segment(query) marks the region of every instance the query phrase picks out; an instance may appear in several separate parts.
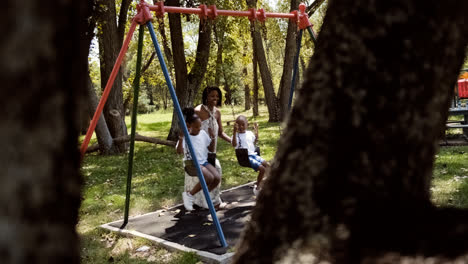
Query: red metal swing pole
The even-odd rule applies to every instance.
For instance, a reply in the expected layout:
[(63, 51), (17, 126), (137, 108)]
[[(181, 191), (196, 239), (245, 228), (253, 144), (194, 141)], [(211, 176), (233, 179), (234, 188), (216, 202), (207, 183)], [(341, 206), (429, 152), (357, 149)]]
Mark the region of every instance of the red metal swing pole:
[(92, 135), (94, 131), (101, 114), (106, 101), (108, 97), (113, 84), (125, 54), (127, 50), (132, 36), (138, 23), (134, 20), (131, 25), (119, 54), (109, 78), (95, 113), (88, 129), (84, 140), (81, 146), (80, 153), (81, 151), (81, 159), (83, 159), (85, 153)]

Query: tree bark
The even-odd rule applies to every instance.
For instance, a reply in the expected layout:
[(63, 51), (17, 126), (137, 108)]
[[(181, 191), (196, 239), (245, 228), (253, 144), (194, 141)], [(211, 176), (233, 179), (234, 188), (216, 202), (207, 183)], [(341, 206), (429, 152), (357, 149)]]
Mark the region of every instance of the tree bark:
[(244, 87), (244, 96), (245, 100), (244, 104), (245, 102), (244, 109), (245, 111), (250, 110), (251, 106), (250, 101), (251, 103), (250, 92), (250, 88), (248, 84), (245, 84)]
[[(199, 26), (199, 33), (196, 56), (194, 64), (191, 68), (190, 74), (188, 71), (185, 56), (183, 39), (180, 14), (169, 14), (169, 21), (171, 32), (171, 40), (174, 64), (174, 67), (176, 71), (176, 93), (179, 103), (182, 108), (186, 107), (193, 106), (194, 99), (199, 89), (205, 74), (208, 63), (211, 40), (211, 20), (201, 20)], [(177, 138), (180, 130), (178, 118), (174, 108), (171, 128), (167, 139), (175, 141)], [(179, 0), (167, 0), (167, 6), (179, 6)]]
[[(276, 122), (280, 121), (279, 108), (278, 98), (276, 96), (274, 90), (271, 73), (268, 67), (268, 63), (266, 57), (264, 48), (262, 38), (260, 33), (256, 27), (256, 22), (251, 20), (251, 34), (253, 45), (256, 55), (256, 57), (259, 68), (265, 95), (265, 102), (266, 102), (269, 114), (269, 122)], [(251, 8), (256, 8), (256, 0), (246, 0), (247, 5)]]
[[(215, 85), (220, 87), (221, 83), (221, 75), (224, 79), (224, 83), (225, 99), (224, 104), (232, 105), (232, 92), (228, 81), (228, 77), (225, 69), (223, 60), (224, 44), (224, 34), (226, 27), (225, 23), (227, 23), (225, 18), (219, 18), (213, 26), (213, 31), (218, 49), (217, 50), (216, 70), (215, 79)], [(219, 31), (217, 30), (219, 26)]]
[(252, 63), (253, 69), (253, 102), (252, 100), (253, 106), (253, 116), (255, 117), (259, 116), (259, 112), (258, 105), (259, 105), (258, 100), (258, 93), (259, 89), (258, 78), (258, 65), (257, 54), (255, 49), (253, 46), (253, 59)]
[[(245, 100), (244, 104), (245, 106), (245, 110), (250, 110), (251, 106), (251, 103), (250, 88), (247, 82), (244, 85), (244, 96)], [(248, 73), (248, 69), (246, 64), (243, 69), (243, 74), (244, 80), (247, 80)], [(246, 55), (245, 49), (244, 52), (243, 57), (247, 56)]]
[(1, 169), (0, 206), (2, 210), (0, 217), (0, 228), (2, 232), (0, 243), (0, 258), (2, 263), (80, 263), (79, 238), (75, 228), (78, 221), (78, 212), (80, 205), (80, 189), (83, 181), (80, 175), (80, 156), (77, 148), (79, 132), (77, 122), (80, 102), (84, 97), (86, 83), (88, 46), (85, 39), (86, 28), (92, 5), (92, 1), (15, 1), (7, 0), (2, 2), (0, 21), (4, 24), (1, 44), (0, 79), (3, 88), (0, 92), (0, 105), (3, 114), (0, 120), (1, 142), (0, 163)]
[[(171, 79), (174, 83), (174, 85), (176, 85), (175, 81), (176, 81), (174, 74), (174, 68), (173, 57), (171, 49), (170, 49), (168, 40), (166, 35), (165, 24), (163, 19), (158, 19), (158, 25), (159, 23), (158, 29), (162, 38), (162, 44), (166, 61)], [(166, 96), (168, 93), (168, 89), (165, 89)], [(168, 108), (167, 107), (166, 105), (164, 109)], [(154, 0), (153, 0), (153, 2), (158, 2)]]
[(235, 257), (234, 263), (275, 263), (281, 261), (292, 263), (411, 263), (467, 263), (468, 245), (460, 242), (468, 239), (468, 213), (467, 209), (437, 208), (430, 202), (430, 183), (436, 150), (443, 132), (453, 88), (464, 59), (468, 37), (466, 9), (468, 2), (399, 0), (388, 2), (364, 0), (335, 0), (330, 2), (314, 55), (311, 59), (305, 82), (299, 93), (285, 131), (282, 135), (270, 175), (264, 185)]
[(218, 20), (213, 26), (213, 32), (215, 37), (215, 41), (217, 45), (217, 52), (216, 63), (215, 72), (216, 70), (215, 77), (215, 86), (220, 87), (221, 83), (221, 78), (223, 71), (223, 50), (224, 44), (223, 46), (224, 36), (223, 38), (224, 32), (223, 27), (221, 27), (221, 35), (223, 36), (218, 36), (218, 32), (217, 28), (218, 23), (222, 23)]
[[(102, 113), (96, 125), (95, 132), (101, 154), (107, 155), (112, 154), (116, 154), (117, 150), (114, 145), (112, 137), (110, 134), (106, 121), (105, 117)], [(87, 80), (87, 84), (86, 89), (87, 87), (88, 109), (88, 116), (91, 120), (93, 117), (99, 102), (99, 100), (94, 90), (89, 74), (88, 73)]]
[[(283, 120), (288, 113), (288, 108), (291, 86), (292, 78), (292, 74), (294, 67), (294, 59), (296, 51), (296, 47), (297, 43), (296, 38), (296, 33), (298, 29), (298, 25), (293, 21), (289, 20), (287, 33), (286, 38), (285, 51), (285, 55), (283, 65), (283, 70), (278, 93), (279, 102), (280, 120)], [(295, 0), (291, 0), (290, 11), (297, 10), (299, 5), (299, 1)]]
[[(100, 6), (98, 13), (99, 18), (98, 22), (100, 26), (98, 33), (100, 55), (101, 71), (101, 86), (104, 90), (115, 63), (123, 41), (126, 19), (126, 14), (130, 1), (123, 0), (122, 3), (119, 18), (119, 23), (117, 26), (117, 18), (115, 4), (115, 0), (100, 0), (99, 4)], [(125, 125), (125, 114), (122, 87), (122, 70), (120, 69), (115, 80), (104, 107), (103, 113), (107, 122), (111, 136), (115, 138), (127, 133), (126, 126), (121, 124), (123, 122)], [(120, 144), (116, 146), (119, 152), (124, 152), (126, 149), (126, 144)], [(122, 120), (117, 120), (110, 114), (114, 111), (118, 111)], [(115, 124), (111, 122), (116, 122)]]

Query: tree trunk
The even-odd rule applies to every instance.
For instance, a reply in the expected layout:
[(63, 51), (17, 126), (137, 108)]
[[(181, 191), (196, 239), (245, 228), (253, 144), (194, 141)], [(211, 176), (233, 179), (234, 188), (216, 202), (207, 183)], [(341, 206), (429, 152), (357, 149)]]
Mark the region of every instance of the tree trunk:
[(85, 40), (86, 24), (90, 15), (92, 1), (15, 1), (7, 0), (2, 2), (3, 7), (0, 18), (4, 27), (0, 49), (2, 53), (0, 64), (0, 81), (3, 87), (0, 91), (0, 105), (3, 113), (0, 122), (2, 136), (0, 158), (1, 170), (0, 205), (2, 211), (0, 218), (0, 227), (2, 234), (0, 245), (0, 258), (2, 263), (80, 263), (79, 238), (75, 228), (78, 221), (78, 212), (80, 205), (80, 189), (83, 181), (79, 173), (80, 159), (78, 148), (78, 115), (80, 102), (84, 97), (86, 84), (88, 47)]
[[(228, 77), (225, 69), (223, 60), (224, 44), (224, 36), (226, 19), (225, 17), (217, 20), (213, 27), (213, 32), (215, 37), (215, 41), (217, 44), (218, 49), (217, 50), (216, 70), (215, 79), (215, 85), (220, 87), (221, 83), (221, 75), (224, 79), (224, 83), (225, 99), (224, 103), (230, 105), (232, 104), (232, 92), (229, 85), (228, 81)], [(219, 31), (217, 30), (219, 26)]]
[[(171, 49), (170, 49), (168, 40), (166, 35), (165, 26), (164, 20), (158, 18), (158, 25), (159, 23), (158, 29), (160, 33), (162, 40), (162, 44), (167, 65), (171, 79), (174, 83), (173, 83), (176, 87), (176, 80), (174, 74), (174, 68), (173, 57)], [(165, 87), (165, 93), (167, 96), (168, 92), (168, 91), (167, 87)], [(164, 109), (168, 108), (167, 107), (167, 104), (166, 103)], [(153, 0), (153, 2), (158, 2), (154, 0)]]
[[(191, 68), (190, 74), (188, 73), (185, 55), (182, 31), (180, 14), (169, 14), (169, 21), (171, 32), (171, 41), (173, 54), (174, 66), (176, 70), (176, 93), (179, 103), (182, 108), (186, 107), (193, 106), (194, 99), (199, 89), (205, 74), (208, 63), (211, 40), (211, 21), (207, 20), (205, 21), (201, 20), (199, 26), (199, 33), (196, 56), (194, 64)], [(178, 118), (174, 108), (171, 128), (167, 139), (175, 141), (178, 137), (178, 132), (180, 131)], [(167, 6), (179, 6), (179, 0), (167, 0)]]
[[(223, 71), (223, 47), (224, 47), (223, 43), (224, 39), (222, 36), (218, 36), (217, 24), (221, 21), (217, 21), (213, 26), (213, 32), (215, 37), (215, 41), (217, 45), (217, 51), (216, 64), (215, 71), (216, 69), (215, 78), (215, 86), (220, 87), (221, 83), (221, 81), (220, 81)], [(221, 30), (223, 36), (224, 32), (222, 27)]]
[[(96, 126), (95, 130), (96, 136), (101, 154), (107, 155), (112, 154), (116, 154), (117, 150), (113, 144), (113, 140), (108, 128), (106, 121), (105, 116), (101, 114)], [(87, 80), (87, 87), (86, 85), (87, 90), (88, 106), (88, 115), (89, 119), (92, 119), (98, 105), (99, 100), (94, 90), (89, 74), (88, 73)]]
[[(256, 26), (256, 21), (251, 22), (251, 35), (253, 43), (253, 47), (256, 53), (257, 61), (259, 68), (265, 95), (265, 99), (267, 106), (269, 114), (269, 122), (276, 122), (280, 121), (279, 106), (278, 99), (275, 94), (270, 70), (269, 70), (262, 39), (261, 35), (259, 31)], [(256, 8), (256, 0), (246, 0), (248, 6), (252, 8)]]
[[(296, 47), (297, 43), (296, 38), (296, 33), (298, 29), (298, 25), (293, 21), (289, 19), (285, 48), (285, 55), (283, 65), (283, 71), (280, 83), (278, 95), (279, 101), (280, 120), (283, 120), (288, 113), (288, 106), (290, 94), (292, 78), (292, 74), (294, 67), (294, 59), (296, 51)], [(299, 5), (299, 1), (295, 0), (291, 0), (290, 11), (297, 10)]]
[[(108, 128), (104, 115), (101, 114), (100, 118), (97, 123), (95, 130), (97, 140), (99, 145), (100, 153), (106, 155), (119, 153), (114, 144)], [(99, 100), (97, 96), (93, 87), (91, 79), (89, 73), (89, 66), (85, 94), (85, 104), (84, 110), (86, 113), (86, 118), (90, 121), (93, 117), (95, 112), (98, 105)], [(100, 13), (96, 12), (96, 7), (94, 7), (93, 12), (89, 21), (84, 39), (89, 47), (94, 36), (94, 32), (96, 25), (96, 21), (99, 17)], [(86, 131), (89, 127), (89, 121), (86, 127)], [(96, 2), (92, 2), (96, 4)]]
[(462, 65), (468, 41), (468, 20), (465, 12), (468, 2), (399, 0), (388, 2), (364, 0), (335, 0), (330, 2), (314, 55), (311, 60), (304, 84), (300, 91), (279, 146), (270, 174), (258, 198), (257, 203), (235, 257), (234, 263), (320, 263), (447, 263), (458, 258), (459, 263), (467, 263), (468, 246), (463, 242), (468, 240), (468, 211), (464, 209), (436, 208), (430, 201), (430, 182), (438, 142), (443, 133), (450, 100), (459, 70)]
[(251, 101), (250, 94), (250, 88), (248, 84), (245, 84), (244, 87), (244, 93), (245, 103), (244, 101), (245, 105), (245, 109), (244, 109), (245, 111), (250, 110), (251, 106), (250, 101)]
[(258, 78), (258, 62), (257, 57), (255, 49), (253, 49), (253, 63), (252, 61), (253, 69), (253, 116), (255, 117), (259, 116), (259, 112), (258, 105), (259, 105), (258, 100), (258, 93), (259, 89)]
[[(119, 25), (117, 25), (117, 21), (115, 5), (115, 0), (100, 0), (99, 19), (100, 30), (98, 33), (100, 56), (101, 68), (101, 86), (104, 90), (122, 45), (123, 35), (124, 30), (121, 27), (125, 27), (125, 19), (119, 15)], [(106, 119), (112, 139), (127, 134), (124, 117), (125, 116), (122, 87), (122, 71), (120, 70), (115, 80), (104, 108), (103, 113)], [(117, 144), (117, 148), (119, 152), (125, 152), (127, 144)], [(121, 121), (114, 118), (112, 112), (118, 111), (121, 118)], [(121, 9), (120, 14), (125, 13), (126, 18), (126, 10)], [(122, 4), (126, 3), (128, 1), (123, 1)]]
[[(245, 111), (250, 110), (251, 106), (250, 89), (249, 85), (246, 82), (244, 85), (244, 93), (245, 103), (244, 101), (245, 107)], [(243, 69), (243, 74), (244, 78), (242, 79), (246, 80), (248, 75), (248, 69), (246, 65), (245, 65)], [(246, 53), (244, 51), (243, 57), (247, 56), (246, 55)]]

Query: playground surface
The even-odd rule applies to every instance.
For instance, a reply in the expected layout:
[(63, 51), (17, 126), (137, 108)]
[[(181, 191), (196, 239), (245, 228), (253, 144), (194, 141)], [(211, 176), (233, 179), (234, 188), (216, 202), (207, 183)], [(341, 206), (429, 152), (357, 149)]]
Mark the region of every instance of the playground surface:
[(204, 262), (209, 263), (228, 263), (232, 256), (233, 249), (239, 239), (246, 222), (250, 219), (250, 213), (255, 204), (255, 197), (252, 191), (253, 183), (249, 183), (222, 192), (221, 196), (223, 201), (227, 203), (226, 209), (217, 211), (217, 216), (221, 224), (228, 247), (222, 248), (209, 210), (197, 207), (197, 209), (191, 212), (186, 211), (183, 205), (178, 205), (168, 209), (160, 210), (139, 216), (131, 217), (124, 229), (120, 229), (124, 221), (121, 220), (102, 225), (102, 228), (117, 232), (146, 238), (155, 242), (171, 250), (176, 250), (191, 251), (197, 253)]

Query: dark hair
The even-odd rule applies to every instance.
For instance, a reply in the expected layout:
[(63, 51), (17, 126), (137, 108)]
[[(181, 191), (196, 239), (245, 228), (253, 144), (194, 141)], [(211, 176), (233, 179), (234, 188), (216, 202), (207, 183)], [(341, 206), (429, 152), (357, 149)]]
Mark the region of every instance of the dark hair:
[(182, 112), (184, 113), (186, 123), (190, 124), (194, 122), (195, 120), (199, 118), (197, 114), (195, 114), (195, 111), (193, 107), (186, 107), (188, 108), (184, 108)]
[(222, 98), (222, 93), (219, 87), (215, 86), (208, 86), (203, 90), (202, 97), (202, 104), (205, 105), (206, 105), (207, 98), (209, 93), (213, 91), (217, 91), (218, 93), (219, 99), (217, 103), (217, 106), (221, 106)]

